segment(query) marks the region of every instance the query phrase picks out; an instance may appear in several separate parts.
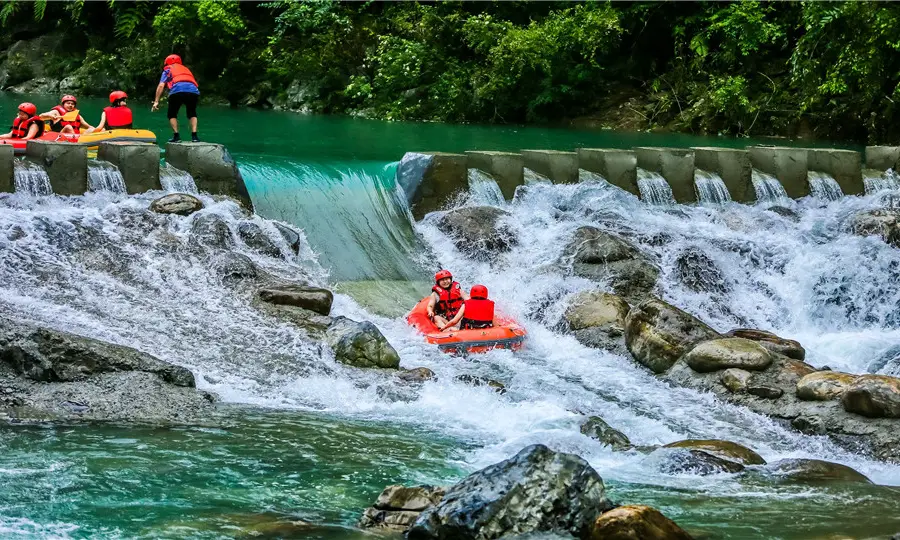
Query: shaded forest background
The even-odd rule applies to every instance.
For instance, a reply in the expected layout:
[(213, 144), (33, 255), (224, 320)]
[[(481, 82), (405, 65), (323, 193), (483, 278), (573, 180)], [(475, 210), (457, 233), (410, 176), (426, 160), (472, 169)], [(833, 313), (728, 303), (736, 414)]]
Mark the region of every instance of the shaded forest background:
[(240, 2), (204, 0), (192, 2), (46, 2), (4, 1), (0, 10), (0, 87), (25, 92), (73, 92), (102, 95), (117, 87), (148, 98), (156, 86), (165, 55), (179, 52), (200, 81), (204, 99), (239, 106), (274, 107), (318, 113), (351, 114), (384, 119), (493, 123), (542, 123), (630, 129), (661, 129), (698, 133), (805, 136), (882, 143), (900, 141), (900, 129), (894, 120), (900, 93), (900, 4), (869, 2), (433, 2)]

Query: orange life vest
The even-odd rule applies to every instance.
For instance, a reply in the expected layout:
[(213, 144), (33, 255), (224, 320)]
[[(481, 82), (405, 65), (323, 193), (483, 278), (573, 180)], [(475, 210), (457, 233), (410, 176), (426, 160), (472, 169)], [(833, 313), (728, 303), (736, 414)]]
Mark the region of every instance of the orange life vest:
[[(70, 126), (74, 129), (75, 133), (80, 133), (81, 127), (80, 113), (79, 113), (78, 109), (74, 109), (70, 114), (62, 105), (57, 105), (52, 108), (61, 114), (62, 118), (59, 121), (51, 124), (51, 130), (55, 132), (60, 132), (66, 126)], [(66, 115), (71, 119), (73, 115), (75, 120), (67, 120)]]
[(132, 111), (127, 107), (107, 107), (103, 109), (106, 116), (106, 129), (131, 129), (133, 124)]
[(188, 82), (192, 83), (199, 88), (199, 86), (191, 71), (186, 67), (180, 64), (171, 64), (168, 68), (172, 78), (167, 83), (167, 87), (170, 91), (174, 84), (181, 82)]
[(12, 138), (22, 139), (26, 137), (32, 124), (37, 124), (39, 127), (38, 131), (35, 137), (40, 137), (44, 132), (45, 123), (40, 118), (36, 116), (23, 120), (17, 116), (14, 120), (12, 128)]
[(464, 302), (462, 295), (462, 290), (460, 284), (454, 281), (448, 289), (444, 289), (437, 285), (433, 286), (432, 291), (438, 294), (439, 300), (436, 304), (435, 309), (436, 313), (447, 318), (454, 318)]
[(494, 312), (494, 302), (491, 300), (473, 298), (465, 302), (465, 308), (461, 328), (488, 328), (493, 326)]

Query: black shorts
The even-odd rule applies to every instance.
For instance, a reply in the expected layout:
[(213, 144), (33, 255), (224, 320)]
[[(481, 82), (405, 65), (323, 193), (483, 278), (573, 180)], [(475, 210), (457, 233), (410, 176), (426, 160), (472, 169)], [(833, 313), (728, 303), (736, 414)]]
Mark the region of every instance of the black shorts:
[(169, 119), (176, 118), (182, 105), (184, 105), (186, 109), (187, 117), (192, 118), (197, 117), (197, 106), (200, 95), (186, 92), (178, 92), (180, 93), (170, 94), (168, 100), (168, 109), (167, 116)]

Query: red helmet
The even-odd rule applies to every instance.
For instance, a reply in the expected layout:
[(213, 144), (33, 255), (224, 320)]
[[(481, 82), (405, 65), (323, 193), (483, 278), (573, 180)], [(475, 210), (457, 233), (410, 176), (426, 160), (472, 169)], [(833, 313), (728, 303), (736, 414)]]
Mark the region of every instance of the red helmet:
[(474, 285), (471, 289), (470, 295), (472, 298), (487, 299), (488, 297), (488, 290), (485, 286), (481, 285)]
[(60, 101), (61, 105), (67, 101), (71, 101), (76, 104), (77, 104), (77, 100), (75, 96), (71, 95), (63, 95)]
[(118, 90), (112, 92), (109, 96), (110, 103), (113, 104), (117, 101), (121, 99), (126, 99), (127, 95), (124, 91)]
[(438, 271), (435, 275), (435, 281), (438, 282), (446, 278), (451, 278), (452, 280), (452, 275), (450, 271), (445, 269)]
[(37, 114), (37, 110), (36, 106), (32, 103), (28, 102), (23, 102), (18, 106), (18, 110), (23, 112), (30, 116), (34, 116)]
[(164, 66), (168, 66), (174, 64), (182, 64), (182, 61), (180, 56), (176, 54), (172, 54), (168, 56), (167, 56), (164, 62)]

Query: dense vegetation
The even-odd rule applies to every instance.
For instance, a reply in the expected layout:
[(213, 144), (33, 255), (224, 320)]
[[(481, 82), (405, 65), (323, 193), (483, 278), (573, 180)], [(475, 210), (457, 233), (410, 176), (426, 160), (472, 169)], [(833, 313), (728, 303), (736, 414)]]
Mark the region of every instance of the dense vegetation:
[[(831, 138), (897, 142), (900, 132), (894, 119), (900, 94), (900, 4), (868, 2), (673, 2), (601, 3), (536, 2), (342, 3), (326, 1), (243, 3), (203, 0), (195, 2), (4, 2), (0, 11), (0, 49), (42, 35), (60, 35), (63, 42), (42, 58), (51, 71), (71, 76), (63, 86), (85, 93), (103, 93), (114, 86), (149, 95), (156, 83), (164, 55), (178, 51), (199, 77), (205, 98), (222, 98), (234, 105), (277, 106), (329, 113), (351, 113), (391, 119), (416, 119), (461, 122), (558, 122), (576, 119), (583, 124), (642, 129), (658, 127), (704, 133), (815, 135)], [(8, 85), (28, 78), (29, 65), (12, 54), (7, 54)]]

